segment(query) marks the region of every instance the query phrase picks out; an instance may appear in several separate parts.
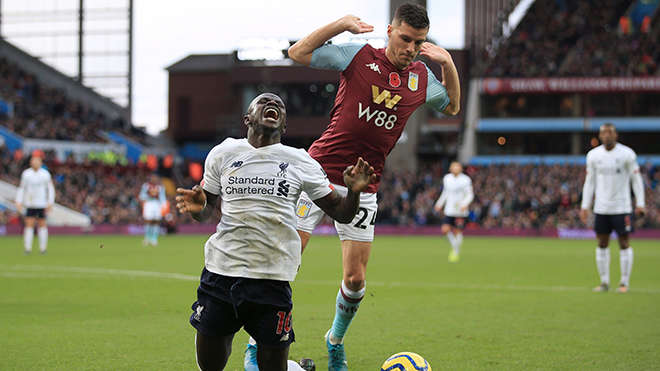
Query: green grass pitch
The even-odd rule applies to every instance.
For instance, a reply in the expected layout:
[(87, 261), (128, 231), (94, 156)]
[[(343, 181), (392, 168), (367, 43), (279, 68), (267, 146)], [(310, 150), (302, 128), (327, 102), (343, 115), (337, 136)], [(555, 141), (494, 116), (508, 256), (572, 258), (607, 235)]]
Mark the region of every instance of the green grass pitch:
[[(598, 283), (594, 255), (595, 242), (546, 239), (465, 238), (460, 264), (447, 263), (448, 244), (444, 238), (412, 237), (376, 237), (369, 264), (366, 297), (345, 339), (350, 370), (376, 370), (389, 355), (408, 350), (423, 355), (435, 370), (520, 370), (543, 369), (572, 370), (647, 370), (660, 368), (660, 242), (633, 240), (635, 258), (630, 294), (592, 293), (590, 289)], [(0, 237), (0, 370), (196, 370), (193, 341), (194, 331), (187, 321), (203, 262), (203, 244), (207, 236), (164, 236), (159, 247), (141, 247), (141, 237), (95, 236), (74, 237), (52, 236), (47, 255), (23, 255), (20, 237)], [(340, 251), (336, 237), (313, 237), (294, 287), (294, 324), (297, 340), (291, 347), (290, 359), (313, 358), (319, 371), (326, 369), (327, 357), (322, 336), (331, 324), (341, 271)], [(238, 332), (227, 370), (241, 370), (247, 334)], [(619, 278), (618, 249), (612, 249), (611, 279), (615, 285)]]

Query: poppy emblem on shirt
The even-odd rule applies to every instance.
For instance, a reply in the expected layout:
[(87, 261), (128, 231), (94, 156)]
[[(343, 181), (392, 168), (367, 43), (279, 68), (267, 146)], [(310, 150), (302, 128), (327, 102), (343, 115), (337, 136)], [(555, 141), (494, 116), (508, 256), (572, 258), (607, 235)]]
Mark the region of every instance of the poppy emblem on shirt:
[(389, 85), (395, 88), (398, 88), (401, 84), (401, 80), (399, 74), (396, 72), (391, 72), (389, 75)]
[(418, 90), (419, 75), (415, 73), (411, 72), (409, 74), (408, 82), (408, 86), (409, 90), (413, 91), (413, 92)]

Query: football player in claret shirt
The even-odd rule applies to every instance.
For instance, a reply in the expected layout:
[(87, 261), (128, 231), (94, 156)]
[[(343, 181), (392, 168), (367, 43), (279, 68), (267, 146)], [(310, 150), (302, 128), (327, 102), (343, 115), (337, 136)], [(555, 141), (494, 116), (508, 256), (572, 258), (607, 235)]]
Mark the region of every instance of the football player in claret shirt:
[[(354, 220), (347, 224), (335, 223), (342, 247), (343, 275), (336, 299), (334, 320), (326, 336), (330, 370), (346, 370), (347, 365), (342, 341), (365, 293), (366, 269), (373, 239), (377, 205), (376, 194), (386, 158), (399, 138), (410, 115), (419, 107), (425, 104), (436, 110), (452, 115), (459, 111), (460, 92), (458, 75), (450, 54), (445, 49), (425, 41), (430, 27), (426, 8), (413, 4), (403, 4), (396, 11), (393, 19), (387, 30), (388, 41), (386, 48), (377, 49), (368, 44), (325, 44), (333, 37), (346, 31), (356, 34), (370, 32), (374, 28), (355, 16), (348, 15), (318, 29), (300, 40), (287, 51), (291, 59), (306, 66), (340, 71), (340, 82), (328, 127), (309, 149), (309, 155), (320, 163), (338, 192), (347, 192), (342, 177), (343, 170), (361, 156), (373, 166), (379, 179), (361, 195), (360, 208)], [(314, 228), (322, 218), (323, 214), (303, 192), (297, 206), (298, 228), (304, 249)], [(422, 62), (414, 60), (419, 54), (442, 66), (442, 76), (437, 76)]]
[(143, 218), (145, 222), (144, 230), (144, 238), (143, 245), (149, 245), (156, 246), (158, 243), (158, 237), (160, 230), (160, 223), (162, 216), (162, 209), (166, 201), (164, 188), (157, 175), (152, 174), (147, 182), (142, 185), (139, 198), (143, 203)]
[(256, 341), (259, 349), (249, 361), (262, 370), (287, 370), (287, 358), (289, 346), (295, 339), (292, 323), (292, 294), (289, 282), (294, 280), (300, 265), (301, 252), (299, 235), (296, 231), (295, 205), (302, 191), (306, 192), (315, 204), (335, 219), (343, 223), (350, 222), (358, 211), (361, 193), (375, 180), (374, 169), (361, 158), (357, 158), (354, 164), (345, 168), (342, 177), (349, 191), (343, 195), (334, 190), (322, 168), (306, 151), (282, 145), (280, 140), (286, 126), (286, 112), (284, 104), (278, 96), (268, 93), (257, 97), (251, 102), (243, 121), (248, 128), (247, 138), (240, 139), (228, 138), (211, 150), (206, 159), (202, 186), (196, 186), (191, 190), (177, 189), (177, 208), (181, 213), (190, 212), (195, 219), (200, 221), (208, 218), (216, 208), (216, 202), (221, 201), (221, 219), (214, 233), (205, 244), (205, 262), (190, 322), (197, 330), (196, 343), (198, 366), (203, 370), (219, 370), (224, 368), (230, 353), (233, 336), (242, 326)]

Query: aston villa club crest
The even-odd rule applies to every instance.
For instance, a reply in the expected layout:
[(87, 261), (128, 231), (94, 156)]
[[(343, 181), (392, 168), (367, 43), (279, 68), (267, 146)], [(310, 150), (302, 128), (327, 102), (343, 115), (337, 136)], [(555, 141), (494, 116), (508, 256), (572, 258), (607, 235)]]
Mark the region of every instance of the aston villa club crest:
[(413, 91), (413, 92), (418, 90), (419, 76), (418, 74), (411, 72), (409, 74), (408, 82), (408, 86), (409, 90)]
[(303, 218), (307, 217), (312, 206), (312, 203), (306, 200), (300, 199), (299, 199), (297, 207), (296, 215), (301, 218)]
[(389, 75), (389, 84), (391, 87), (398, 88), (401, 84), (401, 80), (399, 74), (396, 72), (391, 72)]

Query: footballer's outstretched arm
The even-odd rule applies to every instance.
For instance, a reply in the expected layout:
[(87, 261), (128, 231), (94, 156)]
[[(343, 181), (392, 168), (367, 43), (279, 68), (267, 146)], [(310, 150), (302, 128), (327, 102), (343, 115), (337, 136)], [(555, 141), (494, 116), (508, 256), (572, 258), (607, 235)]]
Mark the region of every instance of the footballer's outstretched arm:
[(426, 56), (433, 61), (441, 65), (442, 71), (443, 84), (445, 85), (450, 102), (442, 112), (449, 115), (456, 115), (460, 110), (460, 84), (457, 70), (452, 58), (448, 51), (441, 47), (428, 42), (426, 42), (421, 45), (420, 55)]
[(177, 188), (176, 206), (180, 213), (184, 214), (184, 213), (189, 212), (194, 219), (199, 222), (204, 221), (213, 215), (219, 196), (202, 189), (198, 184), (190, 190), (189, 189)]
[(354, 34), (372, 32), (374, 27), (360, 20), (360, 18), (352, 15), (347, 15), (314, 31), (307, 36), (301, 39), (288, 49), (288, 54), (291, 59), (298, 63), (308, 66), (311, 64), (312, 54), (315, 50), (324, 44), (333, 37), (345, 31), (348, 31)]
[(344, 178), (344, 182), (348, 190), (346, 197), (341, 196), (338, 192), (334, 190), (326, 196), (313, 201), (320, 208), (328, 215), (340, 223), (346, 224), (352, 221), (359, 208), (360, 192), (366, 190), (368, 186), (376, 181), (376, 174), (374, 174), (374, 168), (360, 157), (355, 165), (347, 167), (343, 174)]

